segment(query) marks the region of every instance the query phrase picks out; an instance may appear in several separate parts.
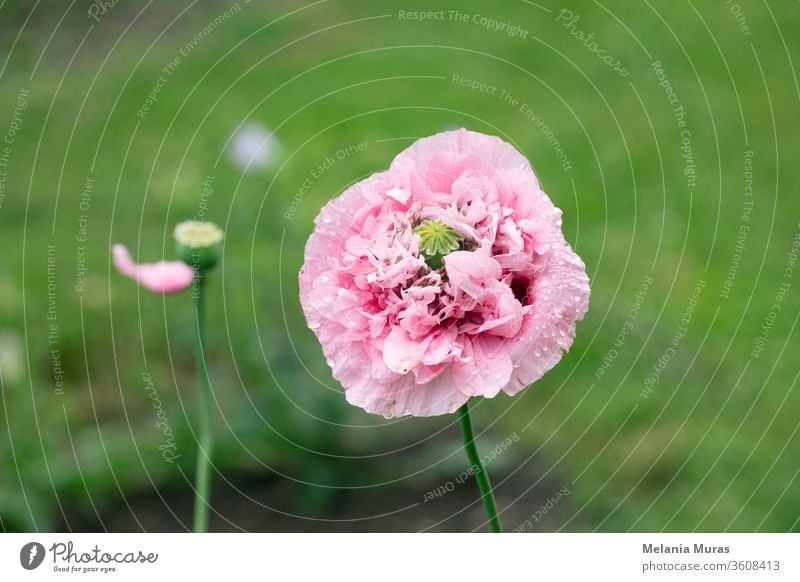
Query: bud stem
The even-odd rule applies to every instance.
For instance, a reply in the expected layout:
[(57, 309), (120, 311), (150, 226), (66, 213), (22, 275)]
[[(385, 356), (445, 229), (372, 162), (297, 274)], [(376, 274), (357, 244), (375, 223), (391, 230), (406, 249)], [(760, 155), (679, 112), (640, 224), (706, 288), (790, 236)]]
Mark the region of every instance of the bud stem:
[(193, 294), (195, 302), (196, 344), (196, 361), (200, 383), (199, 398), (199, 426), (195, 489), (194, 520), (194, 531), (199, 533), (208, 531), (210, 501), (210, 475), (213, 440), (211, 425), (211, 388), (205, 356), (205, 325), (204, 302), (204, 275), (198, 273)]

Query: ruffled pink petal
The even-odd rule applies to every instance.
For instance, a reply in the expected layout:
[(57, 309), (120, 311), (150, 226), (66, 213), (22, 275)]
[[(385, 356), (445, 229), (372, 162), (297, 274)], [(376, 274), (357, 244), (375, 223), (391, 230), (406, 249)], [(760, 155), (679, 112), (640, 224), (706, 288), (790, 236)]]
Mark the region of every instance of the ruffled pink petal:
[(189, 287), (193, 280), (193, 271), (191, 267), (181, 261), (161, 261), (156, 263), (136, 264), (125, 246), (120, 244), (115, 244), (112, 248), (113, 262), (119, 273), (138, 282), (144, 288), (155, 293), (168, 294), (179, 292)]
[(529, 293), (533, 299), (532, 307), (515, 339), (506, 345), (515, 367), (511, 380), (504, 390), (509, 395), (515, 394), (540, 378), (559, 362), (564, 352), (568, 350), (574, 340), (576, 322), (582, 319), (588, 308), (590, 289), (583, 261), (564, 243), (554, 245), (551, 249), (553, 259), (532, 285)]
[(384, 361), (389, 369), (399, 374), (406, 374), (423, 361), (422, 359), (432, 339), (430, 336), (422, 340), (415, 340), (411, 338), (406, 330), (401, 327), (394, 327), (386, 338), (382, 347)]
[(346, 396), (348, 402), (362, 408), (368, 412), (382, 415), (388, 418), (407, 415), (420, 416), (434, 416), (454, 412), (468, 400), (469, 396), (456, 389), (452, 374), (452, 368), (448, 367), (427, 383), (419, 383), (413, 374), (409, 374), (387, 383), (376, 383), (368, 377), (355, 371), (351, 376), (342, 376), (337, 378), (344, 386), (348, 386)]
[(481, 395), (490, 398), (496, 396), (504, 386), (506, 386), (511, 378), (513, 367), (511, 357), (502, 339), (492, 336), (476, 336), (467, 346), (462, 355), (464, 361), (453, 364), (453, 378), (459, 390), (469, 396)]
[(512, 291), (506, 286), (499, 283), (493, 286), (495, 294), (494, 302), (495, 308), (493, 312), (478, 329), (478, 332), (485, 332), (491, 335), (508, 338), (512, 338), (516, 336), (521, 328), (526, 310), (519, 301), (514, 296)]
[(500, 170), (512, 168), (525, 170), (529, 181), (538, 186), (538, 181), (533, 174), (528, 161), (517, 149), (497, 137), (461, 129), (453, 131), (443, 132), (416, 142), (398, 156), (411, 160), (416, 168), (429, 169), (441, 171), (443, 156), (449, 154), (452, 159), (468, 156), (476, 171), (492, 175)]
[(484, 250), (474, 252), (460, 251), (452, 252), (444, 258), (445, 267), (452, 286), (461, 290), (475, 298), (482, 296), (485, 289), (484, 281), (495, 280), (501, 275), (501, 265)]

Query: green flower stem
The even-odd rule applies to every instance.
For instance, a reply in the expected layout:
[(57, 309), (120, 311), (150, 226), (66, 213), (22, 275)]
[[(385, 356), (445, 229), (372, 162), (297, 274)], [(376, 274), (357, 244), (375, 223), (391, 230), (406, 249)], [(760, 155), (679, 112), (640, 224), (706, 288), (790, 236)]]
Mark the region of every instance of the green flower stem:
[(212, 449), (213, 443), (211, 425), (211, 389), (205, 357), (206, 340), (205, 335), (204, 290), (204, 278), (203, 274), (198, 274), (193, 289), (193, 298), (195, 302), (196, 328), (196, 361), (200, 383), (199, 400), (199, 433), (195, 485), (194, 532), (206, 532), (208, 528), (210, 501), (210, 478)]
[(475, 477), (479, 488), (491, 531), (495, 533), (502, 533), (502, 528), (497, 513), (497, 509), (488, 474), (480, 459), (476, 448), (468, 401), (464, 405), (459, 408), (459, 414), (467, 455), (471, 465), (475, 473)]

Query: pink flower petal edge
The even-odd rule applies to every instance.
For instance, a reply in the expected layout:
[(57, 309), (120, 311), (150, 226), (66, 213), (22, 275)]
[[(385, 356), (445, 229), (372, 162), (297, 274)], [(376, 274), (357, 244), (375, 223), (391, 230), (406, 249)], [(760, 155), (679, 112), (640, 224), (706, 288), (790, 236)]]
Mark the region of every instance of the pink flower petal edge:
[(146, 289), (155, 293), (166, 294), (176, 293), (187, 288), (192, 284), (193, 276), (193, 268), (181, 261), (161, 261), (154, 263), (136, 264), (125, 246), (120, 244), (115, 244), (112, 248), (113, 262), (119, 273), (134, 280)]
[[(309, 326), (318, 338), (335, 378), (344, 386), (347, 400), (369, 412), (388, 416), (430, 416), (453, 412), (473, 396), (493, 397), (501, 391), (513, 396), (552, 368), (574, 341), (576, 323), (587, 312), (590, 289), (584, 263), (565, 241), (561, 228), (561, 213), (543, 191), (525, 156), (500, 138), (460, 129), (421, 139), (399, 154), (388, 169), (353, 185), (322, 208), (305, 250), (305, 261), (299, 276), (301, 303)], [(464, 238), (464, 247), (445, 256), (442, 268), (430, 269), (419, 251), (420, 236), (413, 229), (425, 220), (440, 220)]]

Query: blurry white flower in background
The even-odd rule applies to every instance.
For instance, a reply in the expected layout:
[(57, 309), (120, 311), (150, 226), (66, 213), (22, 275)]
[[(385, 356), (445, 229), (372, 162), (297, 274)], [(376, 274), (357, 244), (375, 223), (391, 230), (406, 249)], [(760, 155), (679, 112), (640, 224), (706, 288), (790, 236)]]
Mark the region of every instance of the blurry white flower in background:
[(250, 170), (267, 167), (274, 164), (277, 160), (280, 147), (276, 137), (272, 132), (259, 123), (249, 122), (239, 127), (235, 132), (231, 140), (230, 149), (230, 155), (232, 160), (236, 165), (245, 170)]
[(0, 330), (0, 374), (2, 378), (4, 388), (8, 388), (18, 383), (23, 379), (25, 372), (25, 365), (22, 347), (22, 339), (19, 333), (9, 330)]

